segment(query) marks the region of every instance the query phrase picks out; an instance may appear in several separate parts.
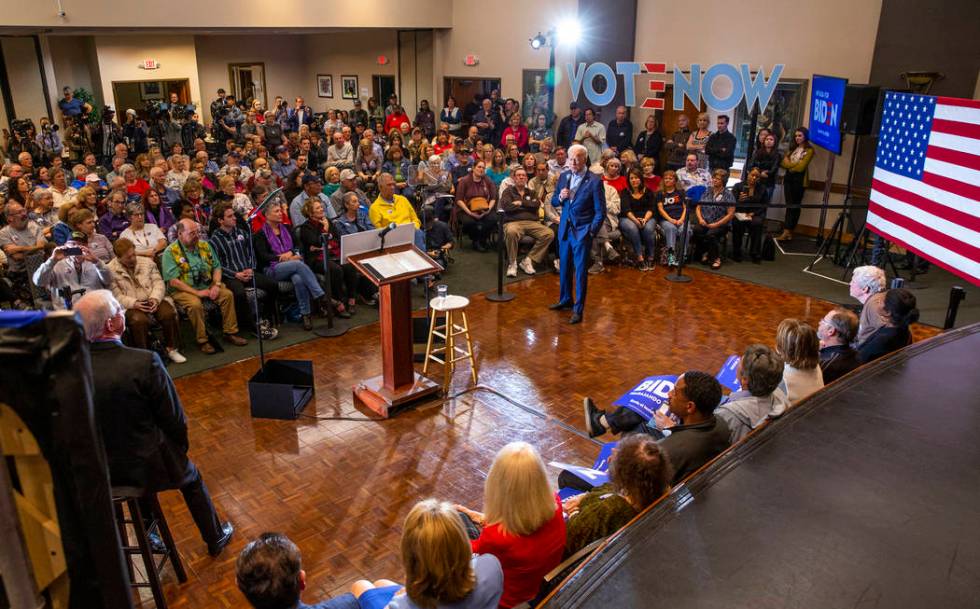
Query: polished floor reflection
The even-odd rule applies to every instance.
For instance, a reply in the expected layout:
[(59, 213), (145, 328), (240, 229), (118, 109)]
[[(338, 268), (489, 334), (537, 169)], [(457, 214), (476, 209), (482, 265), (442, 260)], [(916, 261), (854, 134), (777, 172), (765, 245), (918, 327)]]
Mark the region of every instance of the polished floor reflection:
[[(700, 369), (715, 373), (727, 357), (753, 342), (772, 344), (776, 325), (785, 317), (799, 317), (815, 325), (832, 303), (693, 270), (694, 283), (674, 284), (663, 280), (663, 268), (650, 273), (616, 268), (591, 279), (584, 324), (568, 326), (567, 315), (546, 310), (557, 297), (557, 276), (549, 274), (507, 287), (517, 295), (510, 303), (495, 304), (475, 295), (468, 310), (483, 387), (445, 403), (436, 402), (385, 421), (367, 420), (371, 413), (359, 411), (352, 405), (351, 386), (358, 380), (381, 373), (378, 325), (358, 328), (338, 339), (319, 339), (275, 352), (271, 357), (314, 360), (316, 376), (316, 398), (298, 421), (253, 420), (249, 415), (246, 382), (259, 365), (254, 359), (177, 380), (189, 421), (192, 456), (201, 469), (221, 514), (236, 523), (236, 538), (219, 559), (209, 558), (177, 491), (160, 496), (189, 574), (189, 582), (179, 587), (171, 573), (165, 575), (166, 595), (173, 608), (240, 607), (246, 604), (234, 584), (234, 560), (246, 541), (269, 529), (286, 533), (301, 547), (309, 586), (303, 601), (312, 602), (343, 591), (357, 578), (402, 578), (397, 549), (401, 522), (415, 500), (432, 496), (480, 507), (484, 477), (495, 451), (510, 440), (525, 440), (537, 446), (546, 459), (591, 463), (597, 446), (581, 435), (581, 397), (589, 395), (606, 405), (648, 375)], [(455, 393), (467, 389), (469, 378), (465, 366), (456, 373)], [(918, 327), (917, 339), (936, 333), (934, 329)]]

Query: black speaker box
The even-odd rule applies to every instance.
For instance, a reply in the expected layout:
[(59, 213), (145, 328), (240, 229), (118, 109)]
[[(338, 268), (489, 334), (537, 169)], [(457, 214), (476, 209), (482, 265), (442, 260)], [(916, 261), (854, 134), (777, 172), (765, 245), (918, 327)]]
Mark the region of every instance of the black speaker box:
[(845, 92), (841, 120), (841, 132), (856, 135), (871, 135), (875, 120), (876, 110), (878, 106), (880, 87), (872, 85), (859, 85), (847, 84)]
[(314, 377), (312, 360), (267, 360), (264, 369), (260, 369), (249, 381), (248, 386), (251, 414), (255, 418), (280, 419), (293, 420), (297, 417), (314, 395)]

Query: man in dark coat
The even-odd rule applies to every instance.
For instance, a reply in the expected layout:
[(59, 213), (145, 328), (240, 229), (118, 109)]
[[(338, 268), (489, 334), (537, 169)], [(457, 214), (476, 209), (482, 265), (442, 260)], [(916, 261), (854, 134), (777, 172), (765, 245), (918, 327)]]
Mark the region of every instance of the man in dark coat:
[(230, 522), (221, 523), (199, 471), (187, 455), (188, 441), (186, 418), (174, 384), (156, 352), (122, 346), (121, 338), (125, 330), (125, 311), (109, 290), (95, 290), (86, 294), (76, 302), (74, 310), (81, 318), (90, 346), (96, 422), (102, 433), (112, 485), (142, 488), (148, 493), (171, 489), (180, 489), (194, 521), (207, 545), (209, 554), (216, 556), (228, 545), (234, 529)]

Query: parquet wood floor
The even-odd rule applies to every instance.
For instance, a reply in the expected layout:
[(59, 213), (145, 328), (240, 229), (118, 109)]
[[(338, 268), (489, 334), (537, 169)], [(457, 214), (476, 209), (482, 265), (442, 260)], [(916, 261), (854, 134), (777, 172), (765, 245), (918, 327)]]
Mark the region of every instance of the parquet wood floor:
[[(401, 521), (417, 499), (432, 496), (480, 508), (484, 476), (497, 449), (516, 438), (535, 444), (547, 459), (592, 463), (597, 445), (561, 425), (582, 428), (581, 397), (591, 395), (601, 406), (609, 403), (645, 376), (694, 369), (716, 372), (726, 357), (753, 342), (772, 344), (779, 320), (797, 316), (815, 325), (832, 303), (693, 270), (694, 283), (676, 285), (663, 280), (664, 268), (646, 274), (629, 269), (614, 269), (592, 279), (584, 324), (568, 326), (566, 314), (545, 309), (557, 296), (557, 275), (548, 274), (507, 287), (518, 296), (508, 304), (492, 304), (480, 296), (472, 297), (468, 313), (480, 368), (480, 383), (546, 415), (534, 415), (487, 391), (470, 392), (444, 405), (435, 403), (385, 421), (300, 419), (296, 421), (251, 420), (245, 383), (259, 365), (254, 358), (176, 381), (189, 419), (191, 455), (202, 471), (220, 514), (236, 524), (234, 541), (218, 559), (210, 559), (177, 491), (160, 495), (189, 576), (189, 582), (179, 586), (171, 573), (165, 574), (165, 593), (173, 609), (247, 606), (234, 582), (234, 561), (244, 544), (265, 530), (287, 533), (301, 548), (309, 586), (303, 600), (310, 603), (347, 590), (353, 579), (402, 578), (398, 549)], [(316, 396), (307, 416), (365, 418), (352, 404), (351, 387), (358, 380), (381, 373), (378, 325), (357, 328), (339, 339), (319, 339), (274, 352), (273, 358), (313, 359), (316, 373)], [(465, 388), (469, 381), (465, 368), (457, 371), (455, 391)], [(934, 328), (917, 327), (917, 340), (936, 333)]]

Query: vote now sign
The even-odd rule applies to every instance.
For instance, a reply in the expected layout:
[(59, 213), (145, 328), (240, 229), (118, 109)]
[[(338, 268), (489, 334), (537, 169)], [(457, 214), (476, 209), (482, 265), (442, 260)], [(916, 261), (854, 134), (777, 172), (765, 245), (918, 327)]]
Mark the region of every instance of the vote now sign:
[[(690, 74), (685, 74), (675, 64), (673, 72), (673, 110), (683, 111), (685, 97), (697, 107), (703, 102), (712, 111), (724, 111), (731, 110), (744, 101), (746, 108), (751, 108), (757, 100), (762, 109), (767, 107), (785, 65), (776, 63), (768, 80), (761, 66), (754, 78), (748, 64), (714, 64), (703, 70), (701, 64), (691, 64)], [(666, 63), (616, 62), (615, 70), (607, 63), (577, 64), (568, 63), (566, 67), (573, 100), (578, 100), (581, 93), (594, 106), (601, 107), (610, 104), (617, 93), (619, 76), (623, 82), (625, 106), (659, 110), (664, 110), (664, 99), (649, 95), (637, 104), (635, 81), (636, 75), (649, 74), (665, 78), (652, 78), (647, 84), (648, 91), (642, 93), (662, 93), (666, 87)], [(600, 76), (605, 83), (602, 91), (597, 90), (597, 80)], [(721, 81), (728, 81), (729, 87), (721, 87)], [(728, 92), (721, 94), (715, 93), (716, 89)]]

